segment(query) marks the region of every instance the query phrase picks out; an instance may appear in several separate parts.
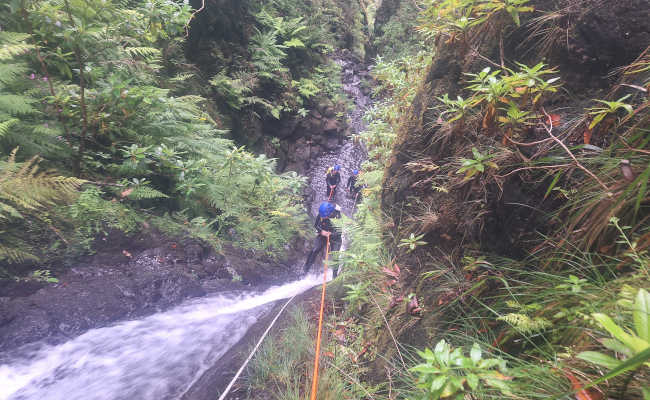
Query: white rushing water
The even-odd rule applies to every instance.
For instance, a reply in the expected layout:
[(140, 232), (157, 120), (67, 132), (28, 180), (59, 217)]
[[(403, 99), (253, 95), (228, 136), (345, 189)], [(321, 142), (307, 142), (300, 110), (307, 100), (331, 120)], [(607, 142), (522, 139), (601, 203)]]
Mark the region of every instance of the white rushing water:
[(310, 274), (303, 279), (269, 289), (262, 293), (207, 297), (188, 301), (173, 309), (138, 320), (123, 322), (116, 325), (88, 331), (80, 336), (60, 345), (30, 345), (19, 351), (20, 357), (0, 365), (0, 400), (145, 400), (178, 399), (201, 375), (204, 371), (214, 365), (225, 352), (240, 340), (253, 323), (278, 300), (292, 297), (322, 282), (322, 275)]

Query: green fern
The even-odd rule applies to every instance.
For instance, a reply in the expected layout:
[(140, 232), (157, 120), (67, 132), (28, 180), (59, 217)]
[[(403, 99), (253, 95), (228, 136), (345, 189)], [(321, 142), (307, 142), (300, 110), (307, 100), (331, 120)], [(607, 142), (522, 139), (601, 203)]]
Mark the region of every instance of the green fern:
[(78, 189), (85, 181), (77, 178), (60, 176), (49, 172), (39, 170), (39, 158), (35, 157), (22, 164), (15, 161), (16, 155), (18, 149), (14, 149), (6, 162), (0, 162), (0, 232), (2, 236), (2, 246), (0, 246), (0, 259), (7, 259), (11, 262), (19, 262), (29, 258), (35, 258), (30, 251), (25, 249), (27, 240), (22, 238), (24, 231), (16, 228), (14, 221), (29, 218), (40, 221), (43, 217), (45, 210), (59, 203), (70, 201), (76, 194)]
[(0, 94), (0, 111), (5, 112), (11, 115), (22, 115), (34, 113), (36, 111), (32, 105), (36, 100), (21, 95), (13, 94)]
[(14, 81), (18, 78), (27, 74), (27, 69), (26, 65), (22, 64), (8, 63), (0, 63), (0, 84), (7, 84)]
[(161, 51), (158, 49), (150, 47), (126, 47), (124, 50), (133, 58), (139, 57), (151, 62), (151, 61), (155, 61), (159, 59), (161, 55)]
[(34, 48), (34, 46), (26, 43), (26, 41), (30, 36), (29, 34), (4, 31), (0, 31), (0, 61), (9, 60), (16, 56), (24, 54)]
[(523, 333), (529, 334), (541, 331), (551, 326), (551, 322), (543, 318), (539, 317), (534, 317), (532, 318), (524, 314), (514, 313), (509, 313), (496, 319), (504, 321), (513, 326), (517, 330)]
[(189, 79), (193, 78), (196, 75), (193, 73), (179, 73), (174, 77), (170, 79), (170, 81), (175, 82), (184, 82)]
[[(15, 238), (12, 242), (11, 239), (9, 245), (0, 242), (0, 260), (8, 259), (11, 262), (23, 262), (29, 260), (37, 261), (39, 259), (35, 255), (23, 249), (27, 248), (27, 244), (21, 241), (21, 242), (16, 243)], [(0, 232), (0, 236), (2, 236), (4, 241), (7, 239), (4, 232)]]
[(49, 206), (73, 197), (77, 190), (86, 181), (72, 177), (64, 177), (48, 172), (40, 171), (39, 165), (40, 160), (37, 156), (22, 164), (15, 161), (16, 154), (18, 149), (14, 149), (7, 162), (0, 162), (0, 204), (7, 213), (0, 212), (0, 218), (6, 219), (12, 216), (20, 215), (21, 213), (16, 214), (15, 210), (32, 211)]
[(138, 200), (160, 198), (167, 198), (168, 196), (162, 192), (151, 187), (146, 185), (139, 185), (130, 192), (127, 197), (132, 200)]
[(18, 122), (18, 120), (16, 119), (9, 119), (9, 120), (1, 122), (0, 123), (0, 139), (8, 133), (10, 128)]

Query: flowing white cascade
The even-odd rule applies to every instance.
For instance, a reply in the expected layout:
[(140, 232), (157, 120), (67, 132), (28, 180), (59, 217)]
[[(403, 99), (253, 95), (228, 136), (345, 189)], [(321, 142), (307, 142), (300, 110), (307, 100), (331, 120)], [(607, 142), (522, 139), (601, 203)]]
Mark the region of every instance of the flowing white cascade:
[(16, 352), (20, 356), (0, 365), (0, 400), (146, 400), (177, 399), (210, 367), (215, 364), (224, 353), (241, 339), (249, 328), (276, 301), (294, 296), (322, 282), (322, 275), (310, 274), (303, 279), (272, 288), (258, 294), (220, 295), (190, 300), (170, 310), (138, 320), (123, 322), (112, 326), (91, 330), (63, 344), (52, 346), (43, 344), (38, 346), (28, 345)]

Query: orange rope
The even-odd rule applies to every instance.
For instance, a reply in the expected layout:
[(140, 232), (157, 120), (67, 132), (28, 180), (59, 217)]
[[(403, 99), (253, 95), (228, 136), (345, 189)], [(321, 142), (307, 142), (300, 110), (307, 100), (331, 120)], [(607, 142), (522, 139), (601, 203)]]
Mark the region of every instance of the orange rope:
[(325, 255), (323, 281), (320, 311), (318, 329), (316, 345), (316, 349), (313, 378), (311, 392), (310, 400), (314, 400), (316, 399), (318, 384), (318, 370), (319, 366), (320, 350), (322, 327), (324, 308), (326, 286), (328, 253), (329, 253), (330, 246), (329, 235), (327, 238), (326, 250)]

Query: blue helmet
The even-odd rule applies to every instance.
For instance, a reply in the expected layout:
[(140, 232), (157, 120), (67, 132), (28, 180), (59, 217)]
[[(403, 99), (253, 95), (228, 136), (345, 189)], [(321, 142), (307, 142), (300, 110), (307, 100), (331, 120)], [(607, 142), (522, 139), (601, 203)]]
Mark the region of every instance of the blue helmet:
[(353, 170), (353, 175), (358, 175), (359, 171), (356, 169)]
[(327, 202), (322, 202), (319, 207), (319, 216), (322, 218), (326, 218), (330, 216), (335, 209), (336, 208), (334, 204)]
[(335, 165), (333, 169), (335, 171), (339, 171), (340, 169), (340, 165)]

